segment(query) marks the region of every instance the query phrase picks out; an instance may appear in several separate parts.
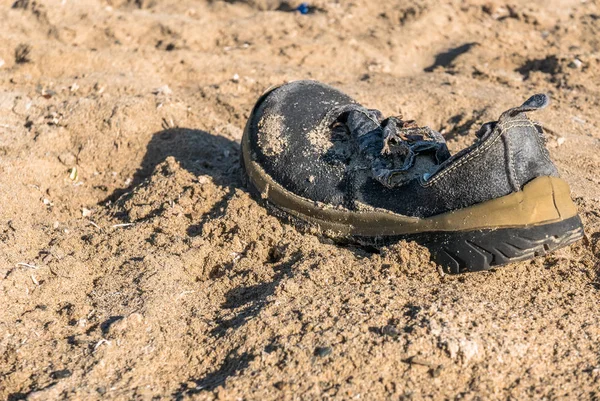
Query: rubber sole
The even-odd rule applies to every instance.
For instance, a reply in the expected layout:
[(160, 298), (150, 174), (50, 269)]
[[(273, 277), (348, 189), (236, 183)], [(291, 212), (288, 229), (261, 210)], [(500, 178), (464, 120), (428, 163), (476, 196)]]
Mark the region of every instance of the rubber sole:
[(583, 227), (579, 216), (575, 216), (568, 219), (548, 224), (518, 228), (493, 229), (466, 231), (424, 233), (403, 237), (407, 240), (412, 240), (426, 247), (430, 250), (432, 260), (443, 267), (444, 271), (451, 274), (488, 270), (494, 267), (542, 256), (573, 243), (582, 238), (584, 234)]
[[(428, 232), (408, 235), (388, 237), (335, 236), (323, 232), (313, 225), (287, 213), (262, 198), (261, 202), (271, 214), (293, 225), (302, 232), (327, 236), (342, 245), (355, 245), (375, 249), (395, 243), (402, 240), (413, 241), (427, 248), (434, 262), (441, 266), (443, 271), (448, 274), (457, 274), (484, 271), (505, 265), (543, 256), (556, 250), (567, 246), (581, 239), (585, 233), (579, 216), (548, 224), (528, 227), (448, 232)], [(251, 193), (258, 194), (250, 186)]]

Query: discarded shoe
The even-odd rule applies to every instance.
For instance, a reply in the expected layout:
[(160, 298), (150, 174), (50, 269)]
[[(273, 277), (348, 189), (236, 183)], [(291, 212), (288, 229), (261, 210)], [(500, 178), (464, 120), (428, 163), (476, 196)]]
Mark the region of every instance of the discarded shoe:
[(376, 246), (404, 239), (413, 240), (429, 248), (433, 259), (449, 273), (485, 270), (495, 266), (536, 257), (582, 238), (583, 229), (567, 183), (560, 179), (545, 147), (541, 127), (529, 120), (525, 113), (545, 107), (548, 103), (547, 95), (534, 95), (522, 105), (503, 112), (498, 121), (484, 124), (478, 131), (476, 143), (454, 155), (450, 154), (442, 136), (434, 130), (392, 117), (384, 119), (379, 111), (367, 109), (336, 89), (314, 81), (296, 81), (268, 91), (259, 99), (250, 116), (242, 141), (242, 164), (249, 188), (279, 216), (328, 236)]

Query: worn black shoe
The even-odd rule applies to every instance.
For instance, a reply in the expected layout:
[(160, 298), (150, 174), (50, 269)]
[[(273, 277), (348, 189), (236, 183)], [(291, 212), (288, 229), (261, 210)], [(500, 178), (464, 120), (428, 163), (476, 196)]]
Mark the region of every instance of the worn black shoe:
[(485, 270), (494, 266), (536, 257), (580, 239), (584, 232), (566, 182), (560, 179), (545, 147), (542, 128), (528, 119), (524, 113), (545, 107), (549, 101), (546, 95), (534, 95), (521, 106), (506, 110), (498, 120), (482, 126), (473, 145), (451, 156), (442, 136), (434, 130), (392, 117), (384, 119), (379, 111), (367, 109), (336, 89), (314, 81), (296, 81), (268, 91), (258, 101), (249, 119), (242, 141), (242, 163), (250, 190), (261, 199), (278, 215), (328, 236), (376, 246), (403, 239), (414, 240), (429, 248), (433, 259), (451, 273)]

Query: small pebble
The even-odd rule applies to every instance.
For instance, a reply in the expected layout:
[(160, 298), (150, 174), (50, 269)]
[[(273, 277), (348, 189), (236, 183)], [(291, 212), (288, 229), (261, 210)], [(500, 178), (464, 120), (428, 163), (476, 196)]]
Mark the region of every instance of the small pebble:
[(390, 337), (395, 338), (399, 337), (400, 333), (400, 330), (396, 327), (392, 325), (385, 325), (381, 330), (382, 334)]
[(156, 95), (168, 95), (172, 94), (172, 90), (170, 89), (168, 85), (164, 85), (160, 87), (155, 89), (154, 89), (152, 93)]
[(576, 58), (574, 60), (569, 63), (568, 67), (572, 68), (577, 69), (581, 68), (583, 64), (582, 61)]
[(332, 353), (332, 348), (330, 347), (317, 347), (316, 349), (315, 347), (314, 354), (316, 356), (323, 357), (327, 356)]
[(72, 374), (71, 370), (65, 369), (64, 370), (60, 370), (52, 372), (50, 375), (52, 379), (57, 380), (67, 378), (71, 376)]
[(78, 177), (78, 171), (76, 167), (73, 167), (70, 172), (69, 177), (71, 180), (76, 181)]
[(440, 376), (441, 372), (443, 369), (443, 365), (438, 365), (437, 367), (430, 369), (430, 375), (434, 378), (436, 378)]

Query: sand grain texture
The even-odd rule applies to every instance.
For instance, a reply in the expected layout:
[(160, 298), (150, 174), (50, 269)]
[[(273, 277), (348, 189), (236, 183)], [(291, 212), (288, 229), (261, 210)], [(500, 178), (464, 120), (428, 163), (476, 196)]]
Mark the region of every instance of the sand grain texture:
[[(298, 4), (273, 1), (77, 0), (1, 1), (0, 9), (0, 202), (0, 400), (104, 399), (292, 400), (297, 399), (598, 399), (600, 395), (600, 177), (600, 61), (600, 11), (597, 0), (577, 1), (337, 1), (315, 0), (316, 12), (306, 15), (285, 11)], [(405, 242), (373, 254), (361, 249), (340, 247), (295, 229), (271, 216), (248, 195), (239, 178), (239, 143), (250, 109), (264, 89), (288, 80), (314, 78), (341, 88), (361, 102), (390, 116), (399, 114), (443, 132), (454, 152), (472, 142), (478, 126), (540, 91), (551, 94), (552, 106), (530, 116), (548, 127), (548, 147), (563, 177), (569, 182), (586, 228), (586, 240), (548, 256), (486, 273), (450, 277), (442, 275), (421, 247)]]

